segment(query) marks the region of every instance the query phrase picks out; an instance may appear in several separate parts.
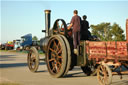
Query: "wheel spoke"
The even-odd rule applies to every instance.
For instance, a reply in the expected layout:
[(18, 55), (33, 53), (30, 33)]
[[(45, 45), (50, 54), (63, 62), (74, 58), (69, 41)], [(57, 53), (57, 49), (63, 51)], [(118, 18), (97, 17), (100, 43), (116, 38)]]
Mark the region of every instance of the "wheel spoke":
[(100, 69), (99, 72), (100, 73), (102, 74), (103, 71)]
[(62, 52), (62, 49), (61, 49), (56, 53), (59, 54)]
[(59, 62), (56, 63), (59, 65), (59, 69), (61, 67), (61, 63)]
[(58, 56), (58, 58), (62, 58), (62, 56)]
[(53, 65), (52, 71), (56, 71), (55, 65), (54, 67)]
[(55, 56), (52, 52), (51, 54), (51, 57), (54, 58), (55, 58)]
[(48, 49), (53, 52), (55, 51), (55, 50), (51, 48)]
[(60, 50), (59, 49), (59, 45), (60, 47), (59, 41), (58, 44), (56, 46), (56, 51)]
[(99, 80), (102, 84), (103, 82), (103, 76), (99, 75)]
[(57, 46), (56, 41), (53, 41), (54, 44), (52, 45), (56, 46), (56, 44)]
[(104, 69), (104, 67), (102, 65), (101, 68), (102, 72)]
[(56, 41), (53, 41), (53, 47), (56, 51), (57, 50), (57, 46)]
[(101, 81), (102, 81), (103, 85), (104, 83), (104, 76)]
[(57, 72), (59, 72), (59, 66), (58, 68), (57, 63), (56, 61), (55, 67)]
[(50, 61), (48, 62), (55, 61), (55, 59), (53, 58), (48, 60)]

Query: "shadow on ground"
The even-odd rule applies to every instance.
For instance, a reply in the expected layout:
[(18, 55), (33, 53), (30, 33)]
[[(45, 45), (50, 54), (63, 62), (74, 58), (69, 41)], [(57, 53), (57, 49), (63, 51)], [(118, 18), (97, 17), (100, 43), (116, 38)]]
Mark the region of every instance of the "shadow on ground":
[(120, 80), (122, 81), (112, 82), (112, 85), (128, 85), (128, 80)]
[(89, 77), (87, 75), (82, 72), (78, 72), (76, 73), (68, 74), (63, 77), (64, 78), (71, 78), (84, 77)]
[(15, 60), (16, 57), (13, 57), (17, 55), (0, 55), (0, 61), (8, 61)]
[[(8, 68), (19, 67), (23, 67), (27, 66), (27, 63), (11, 63), (7, 64), (0, 64), (0, 68)], [(45, 65), (45, 63), (43, 62), (41, 63), (39, 64), (41, 65)]]

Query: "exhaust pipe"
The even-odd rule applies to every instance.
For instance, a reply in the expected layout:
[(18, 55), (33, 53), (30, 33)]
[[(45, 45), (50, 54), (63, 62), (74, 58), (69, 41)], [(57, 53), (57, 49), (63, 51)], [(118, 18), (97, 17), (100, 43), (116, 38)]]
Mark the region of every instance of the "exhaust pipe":
[(128, 18), (126, 21), (126, 40), (128, 43)]
[[(51, 10), (47, 10), (43, 11), (45, 12), (45, 36), (49, 36), (50, 23)], [(44, 30), (41, 31), (44, 32)]]
[(50, 27), (50, 16), (51, 10), (46, 10), (44, 11), (45, 13), (45, 30), (42, 30), (42, 32), (45, 32), (45, 37), (40, 39), (40, 47), (43, 52), (47, 52), (47, 46), (49, 39), (49, 35), (50, 35), (49, 31)]

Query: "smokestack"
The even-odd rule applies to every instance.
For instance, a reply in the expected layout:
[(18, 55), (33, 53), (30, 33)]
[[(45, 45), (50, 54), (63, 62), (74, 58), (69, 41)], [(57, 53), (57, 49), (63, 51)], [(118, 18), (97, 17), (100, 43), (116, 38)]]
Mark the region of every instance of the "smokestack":
[(46, 31), (45, 36), (49, 36), (50, 23), (51, 10), (47, 10), (43, 11), (45, 12), (45, 29)]
[(126, 39), (128, 43), (128, 18), (126, 21)]

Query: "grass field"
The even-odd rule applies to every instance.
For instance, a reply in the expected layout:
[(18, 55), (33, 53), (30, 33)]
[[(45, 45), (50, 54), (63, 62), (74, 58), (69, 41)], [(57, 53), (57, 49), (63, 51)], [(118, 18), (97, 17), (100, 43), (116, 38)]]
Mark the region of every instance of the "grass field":
[[(10, 50), (0, 50), (0, 51), (4, 51), (15, 52), (26, 53), (28, 53), (28, 51), (22, 51)], [(39, 54), (45, 54), (40, 50), (38, 50)]]
[(13, 83), (3, 82), (5, 83), (0, 83), (0, 85), (20, 85), (22, 84)]

